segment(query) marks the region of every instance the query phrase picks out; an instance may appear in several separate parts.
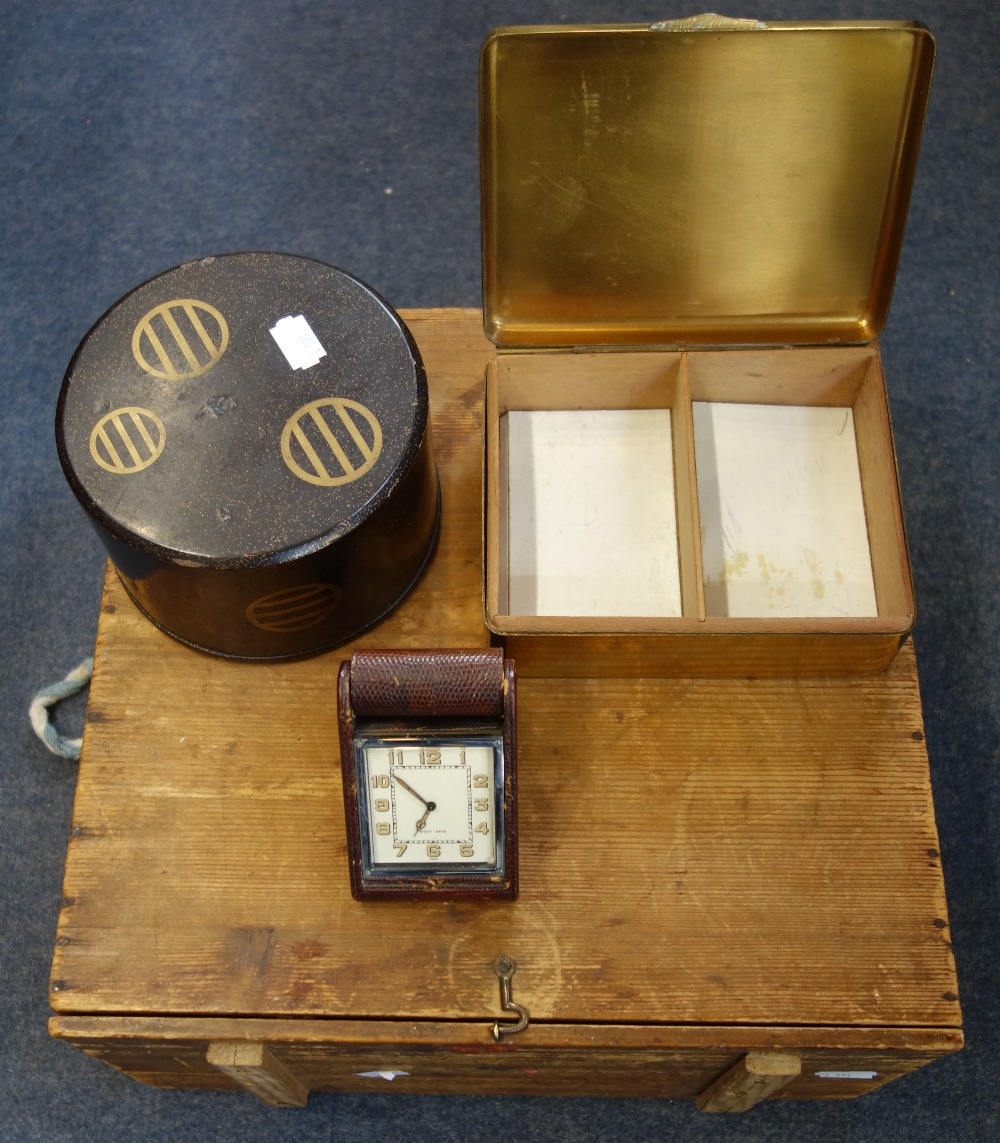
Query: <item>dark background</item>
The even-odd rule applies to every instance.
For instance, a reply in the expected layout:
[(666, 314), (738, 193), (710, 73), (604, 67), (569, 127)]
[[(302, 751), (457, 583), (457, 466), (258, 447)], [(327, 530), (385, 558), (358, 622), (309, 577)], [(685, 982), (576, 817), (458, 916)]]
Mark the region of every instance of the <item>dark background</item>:
[[(47, 1036), (47, 981), (75, 777), (74, 766), (47, 753), (32, 735), (25, 715), (33, 690), (64, 675), (93, 649), (104, 555), (57, 464), (51, 425), (61, 376), (79, 340), (110, 303), (153, 274), (197, 256), (239, 249), (275, 249), (305, 254), (345, 267), (379, 289), (396, 307), (478, 305), (480, 286), (477, 133), (477, 50), (490, 26), (518, 23), (643, 22), (695, 12), (634, 1), (498, 3), (383, 0), (328, 2), (6, 2), (0, 15), (0, 235), (0, 373), (3, 729), (0, 748), (0, 1140), (216, 1140), (533, 1139), (983, 1140), (1000, 1136), (998, 969), (998, 674), (997, 246), (999, 10), (983, 2), (762, 3), (726, 13), (764, 18), (917, 18), (939, 39), (937, 71), (892, 312), (882, 340), (920, 611), (917, 639), (929, 748), (968, 1044), (964, 1050), (856, 1102), (764, 1105), (745, 1117), (701, 1117), (688, 1102), (314, 1095), (305, 1110), (275, 1112), (242, 1095), (153, 1091)], [(78, 733), (84, 702), (76, 698), (61, 709), (59, 723)]]

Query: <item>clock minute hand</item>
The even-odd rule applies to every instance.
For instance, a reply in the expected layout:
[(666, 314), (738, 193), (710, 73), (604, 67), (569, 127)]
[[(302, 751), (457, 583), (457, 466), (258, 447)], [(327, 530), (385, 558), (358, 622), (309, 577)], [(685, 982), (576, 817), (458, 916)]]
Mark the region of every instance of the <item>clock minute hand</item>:
[(404, 779), (393, 773), (392, 778), (426, 807), (430, 808), (434, 808), (434, 804), (429, 802), (414, 790)]
[(428, 814), (436, 808), (436, 803), (426, 800), (413, 789), (407, 782), (393, 772), (392, 778), (426, 807), (423, 815), (417, 822), (415, 828), (415, 832), (420, 832), (426, 824)]

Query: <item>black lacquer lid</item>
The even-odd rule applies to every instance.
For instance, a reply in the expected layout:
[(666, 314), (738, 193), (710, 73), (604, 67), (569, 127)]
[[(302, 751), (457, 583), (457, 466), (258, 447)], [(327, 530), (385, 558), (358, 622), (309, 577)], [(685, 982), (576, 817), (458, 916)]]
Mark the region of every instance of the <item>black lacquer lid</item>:
[(72, 360), (63, 383), (57, 417), (57, 445), (65, 474), (81, 503), (112, 537), (163, 561), (212, 568), (258, 567), (290, 561), (337, 541), (364, 521), (389, 497), (409, 469), (424, 436), (427, 417), (426, 380), (414, 342), (398, 316), (374, 291), (348, 273), (307, 258), (273, 253), (237, 253), (190, 262), (151, 279), (118, 302), (91, 329)]

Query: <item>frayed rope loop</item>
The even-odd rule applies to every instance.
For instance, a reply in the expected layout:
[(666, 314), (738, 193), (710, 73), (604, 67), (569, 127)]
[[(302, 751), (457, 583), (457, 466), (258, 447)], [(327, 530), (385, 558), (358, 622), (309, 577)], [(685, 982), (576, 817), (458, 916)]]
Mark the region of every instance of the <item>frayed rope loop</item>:
[(34, 696), (29, 709), (29, 717), (35, 733), (43, 743), (52, 753), (74, 761), (79, 760), (83, 738), (69, 738), (59, 734), (49, 718), (49, 708), (83, 689), (90, 681), (93, 670), (93, 658), (87, 658), (62, 680), (42, 689)]

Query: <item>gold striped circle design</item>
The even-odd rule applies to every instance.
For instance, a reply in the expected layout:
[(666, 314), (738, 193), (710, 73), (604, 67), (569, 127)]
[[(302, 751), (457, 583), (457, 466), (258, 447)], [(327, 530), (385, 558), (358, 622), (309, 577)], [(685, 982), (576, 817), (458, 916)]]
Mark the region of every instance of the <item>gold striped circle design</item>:
[(208, 303), (194, 299), (175, 299), (159, 305), (148, 311), (136, 325), (132, 339), (132, 351), (136, 361), (145, 372), (162, 379), (177, 380), (199, 376), (211, 369), (227, 349), (229, 337), (228, 325), (220, 312)]
[(98, 421), (91, 433), (89, 447), (92, 458), (104, 470), (117, 475), (128, 475), (140, 472), (153, 464), (163, 452), (166, 441), (165, 427), (159, 417), (150, 410), (138, 407), (122, 407), (108, 413)]
[(335, 611), (341, 599), (341, 591), (334, 584), (314, 583), (280, 590), (255, 600), (246, 610), (246, 616), (250, 623), (263, 630), (275, 633), (292, 633), (308, 629), (321, 623)]
[(358, 479), (371, 469), (381, 452), (383, 441), (381, 428), (374, 414), (362, 404), (346, 398), (322, 398), (302, 407), (287, 422), (281, 435), (281, 454), (288, 468), (300, 479), (317, 486), (330, 487), (348, 484)]

